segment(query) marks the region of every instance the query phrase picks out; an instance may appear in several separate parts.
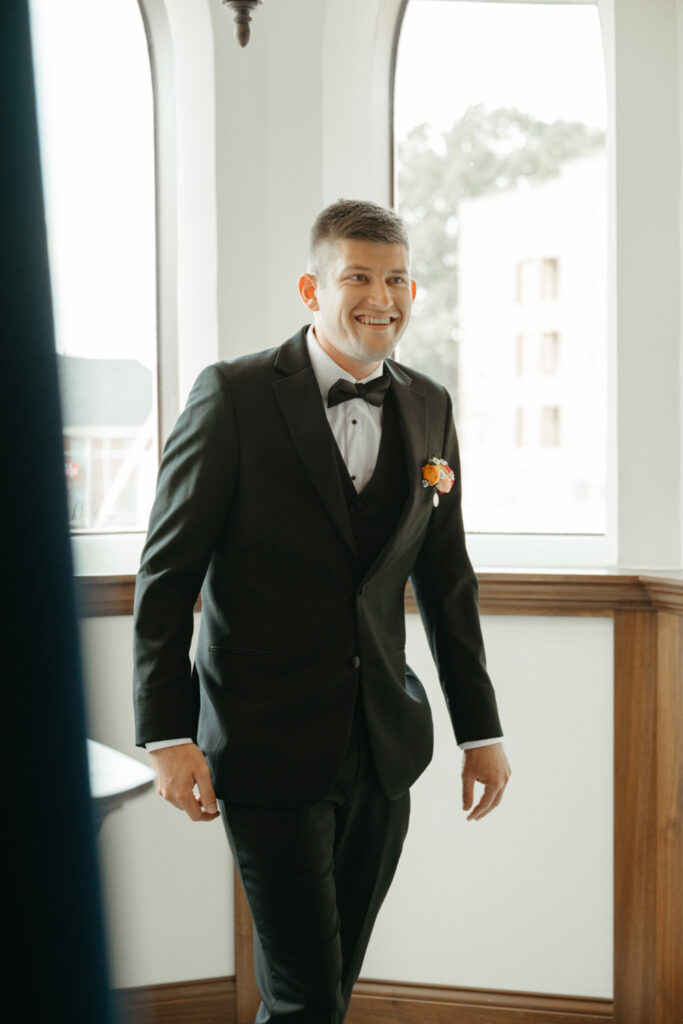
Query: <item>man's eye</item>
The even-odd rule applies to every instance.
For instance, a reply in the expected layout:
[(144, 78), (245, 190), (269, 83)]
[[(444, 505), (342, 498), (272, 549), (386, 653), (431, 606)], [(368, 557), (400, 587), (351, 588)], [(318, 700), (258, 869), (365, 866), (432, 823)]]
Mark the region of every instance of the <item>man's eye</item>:
[(391, 279), (392, 283), (396, 284), (401, 285), (406, 283), (406, 279), (400, 276), (396, 276)]

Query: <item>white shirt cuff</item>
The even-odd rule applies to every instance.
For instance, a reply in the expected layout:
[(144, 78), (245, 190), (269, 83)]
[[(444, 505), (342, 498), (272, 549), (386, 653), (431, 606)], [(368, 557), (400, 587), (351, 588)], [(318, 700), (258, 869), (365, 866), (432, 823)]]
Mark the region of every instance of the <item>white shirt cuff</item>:
[(161, 741), (152, 741), (145, 744), (145, 749), (149, 752), (164, 748), (193, 742), (191, 738), (180, 738), (176, 739), (172, 739)]
[(459, 748), (462, 750), (467, 750), (503, 742), (503, 737), (497, 737), (495, 738), (485, 739), (474, 741), (468, 741), (458, 744)]

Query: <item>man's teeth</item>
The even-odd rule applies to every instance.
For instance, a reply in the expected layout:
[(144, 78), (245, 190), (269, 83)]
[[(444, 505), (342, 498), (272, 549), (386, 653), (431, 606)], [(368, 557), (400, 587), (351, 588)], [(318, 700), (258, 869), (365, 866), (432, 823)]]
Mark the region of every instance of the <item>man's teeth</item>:
[(361, 323), (366, 324), (386, 325), (391, 323), (394, 318), (388, 316), (386, 317), (380, 317), (360, 316), (357, 318)]

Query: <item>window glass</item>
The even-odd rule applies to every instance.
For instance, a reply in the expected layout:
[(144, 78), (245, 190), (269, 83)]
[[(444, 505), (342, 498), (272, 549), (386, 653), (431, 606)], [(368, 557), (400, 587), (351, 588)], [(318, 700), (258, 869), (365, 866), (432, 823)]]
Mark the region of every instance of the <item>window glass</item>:
[(453, 397), (461, 446), (465, 523), (469, 532), (603, 534), (606, 526), (606, 210), (604, 69), (598, 13), (595, 4), (450, 0), (410, 0), (399, 40), (395, 94), (397, 205), (408, 224), (413, 244), (413, 273), (419, 283), (413, 321), (399, 352), (400, 359), (447, 385)]
[(136, 0), (31, 0), (30, 5), (48, 238), (64, 430), (64, 451), (72, 531), (110, 532), (145, 529), (153, 491), (157, 460), (155, 230), (153, 96), (145, 32)]

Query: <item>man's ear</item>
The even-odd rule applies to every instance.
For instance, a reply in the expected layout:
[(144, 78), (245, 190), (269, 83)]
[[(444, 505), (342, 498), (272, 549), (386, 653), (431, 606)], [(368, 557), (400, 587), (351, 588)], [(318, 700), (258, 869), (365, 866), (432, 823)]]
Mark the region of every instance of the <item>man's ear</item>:
[(316, 275), (309, 273), (304, 273), (299, 278), (298, 283), (299, 293), (304, 304), (309, 310), (314, 311), (319, 310), (319, 305), (317, 297), (317, 289), (318, 285)]
[(411, 289), (412, 299), (415, 300), (417, 288), (417, 284), (415, 280), (411, 278)]

